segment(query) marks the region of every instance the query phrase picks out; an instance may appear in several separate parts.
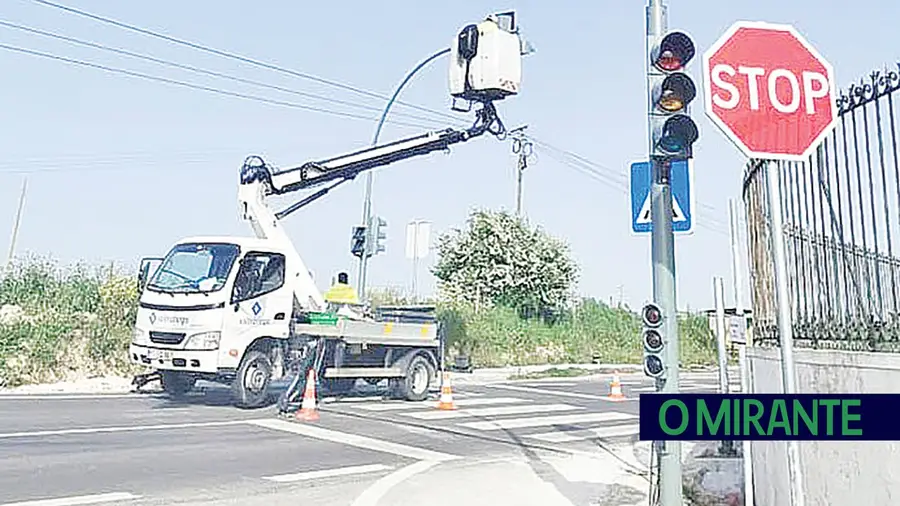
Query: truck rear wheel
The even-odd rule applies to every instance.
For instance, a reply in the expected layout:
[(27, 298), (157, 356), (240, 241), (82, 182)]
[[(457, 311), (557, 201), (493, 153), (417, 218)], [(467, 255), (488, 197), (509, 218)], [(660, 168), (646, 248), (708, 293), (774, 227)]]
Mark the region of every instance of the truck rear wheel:
[(266, 401), (268, 397), (268, 387), (272, 377), (273, 366), (267, 355), (260, 350), (252, 350), (247, 352), (239, 367), (235, 378), (231, 386), (232, 390), (232, 396), (236, 405), (243, 408), (254, 408), (261, 407)]
[(404, 377), (392, 380), (392, 385), (397, 396), (410, 401), (422, 401), (426, 399), (428, 395), (430, 387), (435, 377), (435, 369), (427, 358), (421, 355), (416, 355), (409, 363)]

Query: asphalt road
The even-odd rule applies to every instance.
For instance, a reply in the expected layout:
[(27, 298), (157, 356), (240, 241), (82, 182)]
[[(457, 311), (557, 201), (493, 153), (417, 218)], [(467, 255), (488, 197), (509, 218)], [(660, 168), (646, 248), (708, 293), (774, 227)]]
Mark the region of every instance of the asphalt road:
[[(622, 375), (624, 401), (609, 400), (609, 377), (511, 382), (483, 385), (463, 384), (453, 389), (457, 411), (441, 411), (434, 401), (419, 403), (384, 400), (375, 395), (323, 400), (318, 422), (303, 422), (277, 417), (274, 408), (243, 410), (230, 407), (227, 392), (214, 388), (178, 403), (159, 395), (82, 396), (0, 396), (0, 506), (67, 506), (81, 504), (120, 504), (137, 506), (155, 504), (217, 505), (222, 504), (293, 504), (362, 506), (418, 504), (566, 505), (641, 504), (649, 483), (639, 474), (647, 469), (637, 450), (638, 395), (653, 388), (641, 375)], [(686, 391), (715, 390), (715, 375), (684, 375), (682, 384)]]

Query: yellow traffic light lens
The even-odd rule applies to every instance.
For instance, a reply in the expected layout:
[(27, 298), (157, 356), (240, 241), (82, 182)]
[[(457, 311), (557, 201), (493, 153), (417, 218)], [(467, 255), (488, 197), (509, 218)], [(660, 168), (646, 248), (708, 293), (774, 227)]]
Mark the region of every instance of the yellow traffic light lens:
[(684, 103), (679, 96), (670, 91), (671, 92), (665, 92), (659, 101), (659, 107), (665, 111), (670, 112), (676, 112), (680, 110), (684, 107)]
[(655, 106), (667, 113), (675, 113), (681, 111), (687, 107), (696, 96), (696, 88), (693, 82), (686, 74), (678, 72), (667, 76), (664, 80), (654, 91), (656, 103)]

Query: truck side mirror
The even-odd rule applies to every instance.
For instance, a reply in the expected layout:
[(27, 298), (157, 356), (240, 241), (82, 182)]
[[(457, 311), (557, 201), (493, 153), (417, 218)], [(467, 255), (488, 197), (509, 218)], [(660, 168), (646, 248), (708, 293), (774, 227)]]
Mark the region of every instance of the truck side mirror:
[[(143, 291), (150, 277), (155, 274), (156, 270), (161, 264), (163, 260), (162, 258), (152, 257), (146, 257), (141, 259), (137, 278), (139, 291)], [(152, 266), (156, 263), (155, 267)]]

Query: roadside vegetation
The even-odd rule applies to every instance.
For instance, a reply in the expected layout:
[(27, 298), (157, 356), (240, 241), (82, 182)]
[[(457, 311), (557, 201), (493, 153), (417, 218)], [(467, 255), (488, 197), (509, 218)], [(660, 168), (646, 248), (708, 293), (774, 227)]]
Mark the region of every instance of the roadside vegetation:
[[(438, 238), (438, 261), (433, 271), (440, 285), (438, 299), (432, 301), (448, 331), (451, 356), (465, 354), (476, 368), (514, 365), (599, 363), (608, 364), (639, 363), (641, 358), (640, 321), (635, 309), (610, 306), (596, 299), (575, 297), (578, 272), (564, 243), (504, 212), (474, 211), (463, 229), (451, 231)], [(0, 387), (68, 380), (105, 375), (128, 375), (137, 372), (126, 360), (136, 309), (137, 283), (132, 270), (113, 265), (93, 269), (83, 265), (61, 266), (50, 259), (29, 256), (12, 264), (0, 278)], [(715, 364), (715, 342), (703, 315), (682, 315), (679, 319), (683, 365)], [(373, 305), (411, 303), (401, 292), (385, 290), (369, 292)], [(578, 370), (553, 369), (541, 376), (577, 374)]]

